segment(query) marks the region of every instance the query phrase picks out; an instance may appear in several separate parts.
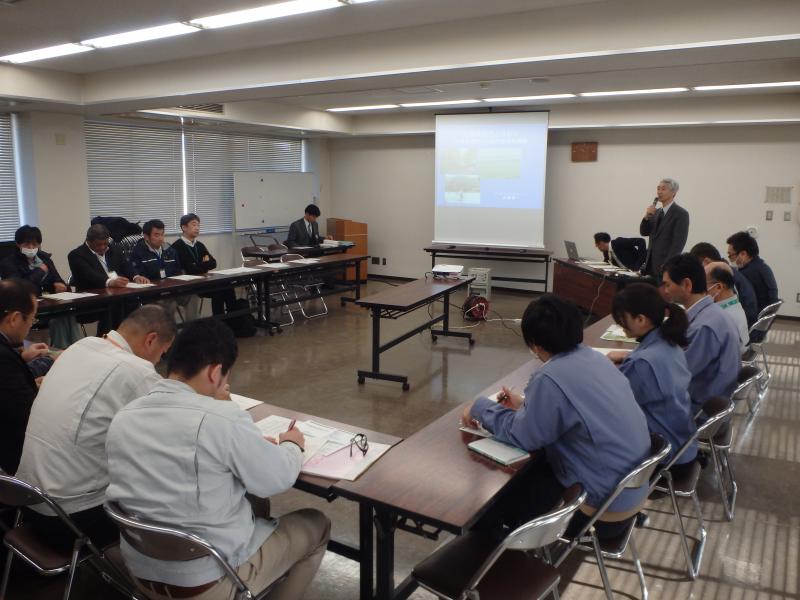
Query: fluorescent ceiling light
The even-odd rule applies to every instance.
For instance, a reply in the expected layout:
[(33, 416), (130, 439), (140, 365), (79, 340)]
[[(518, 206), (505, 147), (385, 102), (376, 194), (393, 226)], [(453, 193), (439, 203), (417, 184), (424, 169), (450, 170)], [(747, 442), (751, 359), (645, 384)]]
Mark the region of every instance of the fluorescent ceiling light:
[(108, 48), (158, 39), (182, 35), (200, 31), (198, 27), (191, 26), (183, 23), (173, 23), (164, 25), (111, 35), (101, 37), (83, 41), (82, 40), (81, 44), (98, 48)]
[(380, 105), (374, 105), (360, 106), (346, 107), (330, 108), (326, 111), (333, 112), (363, 111), (386, 109), (397, 108), (400, 107), (396, 104), (384, 104)]
[(704, 86), (700, 86), (691, 88), (696, 91), (734, 90), (739, 89), (766, 88), (777, 87), (795, 87), (800, 86), (800, 81), (792, 81), (788, 82), (753, 83), (747, 84), (718, 85)]
[(459, 105), (480, 103), (482, 101), (475, 99), (464, 99), (466, 100), (443, 101), (428, 102), (408, 103), (401, 103), (400, 106), (405, 108), (420, 107), (436, 106), (453, 105)]
[(595, 97), (610, 96), (633, 95), (660, 94), (685, 92), (689, 91), (688, 88), (682, 87), (676, 87), (672, 88), (647, 89), (639, 90), (631, 90), (609, 91), (579, 93), (580, 97)]
[(0, 61), (10, 62), (18, 64), (47, 59), (62, 56), (85, 52), (93, 50), (93, 48), (76, 44), (69, 43), (25, 52), (0, 57)]
[(335, 8), (344, 5), (338, 0), (292, 0), (285, 2), (237, 11), (191, 20), (189, 24), (211, 29), (249, 23)]
[(568, 93), (566, 94), (538, 95), (530, 96), (504, 97), (488, 98), (483, 99), (484, 102), (510, 102), (521, 101), (544, 100), (564, 99), (569, 98), (576, 98), (575, 94)]
[(713, 121), (710, 123), (719, 125), (722, 124), (769, 124), (792, 123), (800, 123), (800, 118), (794, 118), (791, 117), (787, 118), (778, 118), (756, 119), (726, 120), (721, 120)]

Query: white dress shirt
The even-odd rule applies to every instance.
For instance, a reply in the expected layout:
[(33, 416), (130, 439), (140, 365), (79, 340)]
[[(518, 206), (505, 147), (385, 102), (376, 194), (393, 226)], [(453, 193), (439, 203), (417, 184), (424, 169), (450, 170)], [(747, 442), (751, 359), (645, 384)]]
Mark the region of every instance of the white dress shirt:
[[(134, 355), (125, 339), (117, 331), (110, 331), (107, 338), (87, 337), (76, 342), (63, 352), (44, 379), (30, 414), (18, 473), (18, 477), (49, 492), (68, 514), (102, 505), (109, 479), (105, 445), (106, 433), (113, 417), (122, 406), (151, 390), (161, 378), (150, 362)], [(42, 505), (30, 507), (44, 514), (54, 514)]]
[[(232, 402), (218, 400), (198, 394), (186, 384), (172, 379), (164, 379), (151, 392), (122, 408), (112, 422), (107, 439), (110, 480), (107, 495), (108, 501), (117, 501), (128, 512), (147, 520), (175, 526), (200, 536), (214, 545), (235, 569), (246, 562), (276, 529), (277, 520), (255, 518), (245, 493), (266, 498), (285, 491), (293, 486), (302, 465), (302, 451), (294, 443), (286, 442), (278, 446), (265, 440), (249, 414)], [(183, 587), (193, 587), (219, 579), (224, 573), (210, 556), (187, 561), (164, 561), (145, 556), (134, 549), (122, 538), (121, 551), (127, 567), (136, 577)]]

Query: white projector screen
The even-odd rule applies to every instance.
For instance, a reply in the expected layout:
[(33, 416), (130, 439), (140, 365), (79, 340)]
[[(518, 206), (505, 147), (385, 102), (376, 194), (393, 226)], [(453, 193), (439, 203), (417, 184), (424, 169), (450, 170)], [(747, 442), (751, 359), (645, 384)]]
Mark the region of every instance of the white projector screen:
[(544, 244), (544, 206), (548, 120), (547, 112), (437, 115), (435, 156), (436, 176), (434, 242), (543, 248)]

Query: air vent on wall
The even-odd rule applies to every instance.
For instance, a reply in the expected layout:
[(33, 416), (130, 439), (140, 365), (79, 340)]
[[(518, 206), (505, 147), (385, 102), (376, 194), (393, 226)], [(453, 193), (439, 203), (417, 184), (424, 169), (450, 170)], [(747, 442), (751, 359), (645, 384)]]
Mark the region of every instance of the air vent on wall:
[(444, 91), (438, 88), (425, 86), (416, 87), (396, 88), (392, 90), (404, 94), (414, 95), (419, 94), (442, 93)]
[(220, 114), (224, 114), (224, 109), (222, 104), (208, 103), (210, 104), (196, 104), (179, 106), (178, 108), (188, 110), (211, 113)]

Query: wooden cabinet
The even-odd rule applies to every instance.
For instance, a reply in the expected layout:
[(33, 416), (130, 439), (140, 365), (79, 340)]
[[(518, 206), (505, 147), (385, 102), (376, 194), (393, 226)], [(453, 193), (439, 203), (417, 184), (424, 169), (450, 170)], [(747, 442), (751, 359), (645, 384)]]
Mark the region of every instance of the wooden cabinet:
[[(368, 227), (366, 223), (361, 223), (346, 219), (334, 218), (327, 218), (327, 234), (331, 236), (336, 240), (349, 241), (355, 244), (351, 251), (356, 254), (363, 254), (368, 255)], [(368, 261), (361, 262), (360, 273), (362, 282), (366, 282), (368, 269)], [(346, 279), (352, 282), (355, 278), (355, 267), (348, 267), (346, 275)]]

